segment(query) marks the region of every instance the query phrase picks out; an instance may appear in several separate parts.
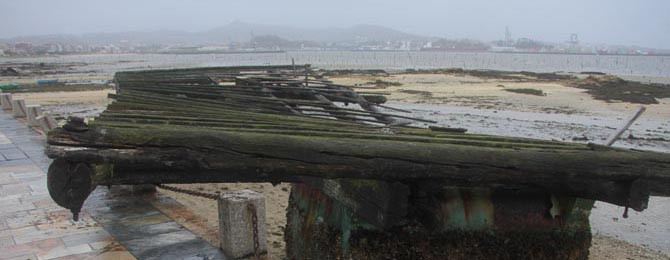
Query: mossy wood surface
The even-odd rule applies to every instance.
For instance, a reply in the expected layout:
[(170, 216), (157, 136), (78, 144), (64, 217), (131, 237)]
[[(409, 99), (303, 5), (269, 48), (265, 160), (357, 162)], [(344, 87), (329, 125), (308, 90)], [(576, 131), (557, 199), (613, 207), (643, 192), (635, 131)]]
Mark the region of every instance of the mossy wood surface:
[(601, 146), (465, 133), (439, 128), (416, 127), (431, 121), (378, 104), (380, 100), (375, 98), (367, 99), (349, 87), (333, 84), (310, 71), (308, 66), (281, 66), (259, 67), (242, 67), (126, 72), (116, 74), (117, 92), (111, 96), (114, 100), (102, 114), (86, 123), (73, 121), (48, 133), (49, 157), (76, 163), (88, 163), (96, 170), (96, 184), (182, 183), (246, 181), (294, 181), (302, 177), (363, 179), (399, 182), (426, 180), (464, 186), (496, 186), (544, 189), (562, 195), (600, 200), (640, 210), (645, 209), (649, 194), (670, 195), (670, 154), (619, 149)]
[[(307, 176), (328, 178), (378, 179), (382, 180), (441, 179), (460, 184), (525, 186), (547, 189), (568, 195), (601, 200), (642, 210), (646, 207), (646, 199), (650, 191), (668, 195), (670, 158), (665, 154), (614, 149), (594, 150), (584, 145), (572, 145), (549, 143), (526, 143), (521, 140), (485, 141), (476, 136), (471, 141), (466, 134), (459, 137), (451, 136), (409, 135), (366, 132), (361, 129), (333, 129), (333, 131), (249, 128), (220, 128), (154, 125), (156, 124), (127, 124), (95, 121), (86, 132), (72, 132), (62, 129), (56, 129), (49, 133), (50, 155), (55, 158), (94, 163), (110, 163), (139, 172), (146, 171), (157, 175), (145, 181), (197, 182), (198, 174), (217, 172), (221, 177), (200, 178), (204, 181), (217, 181), (231, 178), (281, 180), (290, 179), (296, 176)], [(181, 180), (159, 175), (164, 170), (171, 172), (181, 171), (194, 177)], [(132, 182), (132, 174), (126, 179), (112, 180), (131, 173), (115, 174), (109, 182)], [(632, 192), (641, 191), (639, 196)]]

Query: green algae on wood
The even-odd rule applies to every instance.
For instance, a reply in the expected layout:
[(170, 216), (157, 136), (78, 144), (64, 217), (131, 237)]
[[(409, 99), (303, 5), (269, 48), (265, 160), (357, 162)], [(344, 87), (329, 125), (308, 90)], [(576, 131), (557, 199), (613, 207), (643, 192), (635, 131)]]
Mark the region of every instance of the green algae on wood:
[[(578, 200), (559, 207), (567, 216), (552, 216), (544, 215), (543, 199), (551, 196), (543, 192), (520, 194), (504, 199), (486, 199), (491, 206), (492, 222), (484, 226), (469, 224), (465, 222), (455, 223), (445, 229), (435, 228), (434, 224), (440, 221), (426, 221), (422, 218), (442, 218), (446, 215), (417, 214), (414, 210), (409, 211), (405, 222), (399, 222), (394, 226), (381, 228), (365, 222), (340, 199), (324, 193), (322, 188), (314, 187), (309, 184), (296, 184), (292, 188), (287, 216), (288, 224), (285, 234), (288, 259), (492, 259), (587, 259), (591, 238), (588, 216), (592, 202)], [(431, 211), (442, 210), (445, 204), (450, 205), (459, 201), (438, 199), (435, 204), (426, 204), (420, 193), (429, 192), (433, 189), (417, 183), (409, 202), (409, 209), (419, 207)], [(451, 187), (447, 190), (469, 193), (490, 194), (499, 194), (500, 191), (487, 191), (483, 190)], [(466, 209), (462, 208), (449, 214), (467, 215)], [(537, 201), (526, 207), (521, 203), (513, 203), (517, 199), (524, 202)], [(519, 213), (519, 215), (500, 215), (510, 211)], [(511, 220), (514, 222), (501, 221), (495, 218)], [(575, 201), (574, 197), (561, 200)]]

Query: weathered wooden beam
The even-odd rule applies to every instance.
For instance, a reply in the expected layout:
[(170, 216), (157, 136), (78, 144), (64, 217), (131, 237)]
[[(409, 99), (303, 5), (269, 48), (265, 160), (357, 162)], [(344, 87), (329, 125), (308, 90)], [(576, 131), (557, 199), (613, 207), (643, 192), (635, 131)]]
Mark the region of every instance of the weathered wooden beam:
[(630, 119), (626, 121), (626, 124), (619, 128), (616, 133), (609, 138), (605, 145), (608, 146), (612, 146), (618, 139), (633, 123), (642, 113), (646, 111), (646, 107), (642, 106), (638, 109), (638, 110)]
[[(115, 173), (113, 182), (137, 182), (138, 172), (146, 171), (147, 183), (167, 180), (179, 182), (225, 181), (222, 179), (273, 179), (286, 180), (301, 176), (328, 178), (353, 178), (386, 180), (439, 179), (464, 185), (505, 185), (538, 187), (555, 190), (565, 189), (571, 195), (611, 202), (618, 205), (627, 204), (638, 211), (646, 208), (646, 196), (651, 192), (670, 195), (670, 156), (666, 154), (618, 149), (592, 150), (582, 145), (574, 145), (572, 149), (556, 149), (550, 146), (507, 143), (487, 146), (481, 142), (477, 145), (465, 145), (461, 143), (433, 142), (438, 140), (392, 135), (361, 135), (348, 133), (344, 136), (334, 133), (332, 138), (326, 135), (292, 135), (290, 130), (281, 135), (274, 131), (262, 132), (197, 130), (175, 127), (167, 129), (146, 127), (141, 129), (107, 127), (103, 128), (92, 127), (89, 131), (77, 133), (56, 129), (49, 134), (49, 156), (75, 162), (103, 163), (107, 162), (134, 170), (123, 180), (124, 173)], [(204, 173), (209, 177), (195, 180), (182, 174), (170, 179), (167, 172)], [(623, 200), (631, 195), (633, 191), (643, 194), (632, 203)], [(222, 177), (211, 175), (216, 172)], [(66, 146), (79, 147), (70, 149)]]

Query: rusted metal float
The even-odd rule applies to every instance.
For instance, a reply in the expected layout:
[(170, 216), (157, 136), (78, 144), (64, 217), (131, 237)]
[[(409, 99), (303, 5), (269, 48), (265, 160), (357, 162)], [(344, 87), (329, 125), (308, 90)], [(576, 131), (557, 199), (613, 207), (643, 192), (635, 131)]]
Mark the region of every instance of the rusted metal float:
[(670, 196), (670, 154), (560, 142), (464, 133), (458, 129), (415, 127), (411, 122), (433, 123), (384, 105), (384, 96), (352, 91), (350, 87), (334, 84), (317, 75), (306, 66), (274, 66), (269, 67), (234, 67), (128, 72), (116, 73), (117, 93), (109, 96), (115, 100), (102, 114), (88, 121), (72, 118), (62, 127), (49, 132), (47, 153), (54, 161), (49, 170), (49, 191), (55, 202), (77, 214), (90, 191), (99, 185), (236, 182), (293, 182), (285, 237), (289, 259), (587, 259), (591, 238), (588, 218), (594, 199), (643, 211), (651, 194)]

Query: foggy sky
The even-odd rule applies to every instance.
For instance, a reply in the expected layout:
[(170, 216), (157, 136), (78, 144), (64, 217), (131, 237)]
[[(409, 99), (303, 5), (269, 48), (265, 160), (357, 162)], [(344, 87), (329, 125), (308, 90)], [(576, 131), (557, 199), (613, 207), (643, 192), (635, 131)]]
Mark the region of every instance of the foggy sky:
[(514, 38), (524, 37), (551, 42), (565, 41), (573, 33), (577, 33), (582, 42), (634, 45), (670, 49), (670, 0), (559, 0), (547, 1), (535, 0), (462, 0), (458, 1), (436, 0), (287, 0), (116, 0), (0, 0), (0, 38), (40, 34), (77, 34), (95, 32), (143, 31), (166, 30), (204, 31), (238, 20), (250, 23), (270, 24), (304, 28), (345, 27), (360, 24), (380, 25), (415, 34), (452, 38), (470, 38), (488, 41), (504, 38), (504, 26), (509, 26)]

